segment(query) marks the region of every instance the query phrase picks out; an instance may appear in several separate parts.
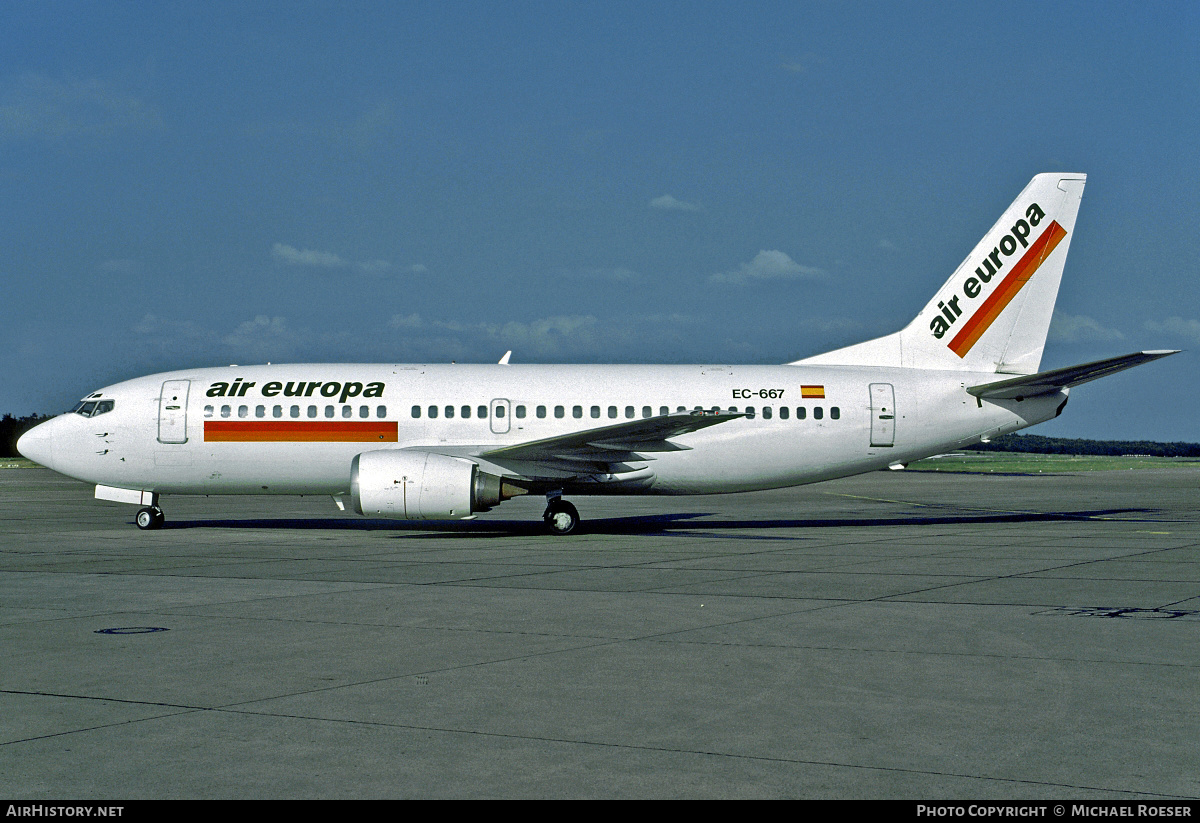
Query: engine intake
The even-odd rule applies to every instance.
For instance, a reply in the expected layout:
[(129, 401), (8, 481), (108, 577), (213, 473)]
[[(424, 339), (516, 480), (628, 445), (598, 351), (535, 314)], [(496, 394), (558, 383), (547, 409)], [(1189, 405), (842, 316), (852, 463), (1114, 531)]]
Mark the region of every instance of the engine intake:
[(467, 459), (421, 451), (399, 450), (379, 450), (360, 454), (354, 457), (351, 466), (351, 497), (354, 510), (359, 514), (413, 520), (461, 519), (491, 508), (504, 500), (527, 492), (497, 476), (480, 471), (478, 464)]

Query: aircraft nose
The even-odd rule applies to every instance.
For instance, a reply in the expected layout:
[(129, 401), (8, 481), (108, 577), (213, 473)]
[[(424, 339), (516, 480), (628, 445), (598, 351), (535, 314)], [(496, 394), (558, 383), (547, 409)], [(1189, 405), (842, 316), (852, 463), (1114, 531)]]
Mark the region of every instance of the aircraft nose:
[(47, 426), (44, 422), (36, 426), (21, 436), (16, 443), (17, 451), (23, 456), (30, 460), (43, 466), (52, 466), (54, 454), (54, 443)]

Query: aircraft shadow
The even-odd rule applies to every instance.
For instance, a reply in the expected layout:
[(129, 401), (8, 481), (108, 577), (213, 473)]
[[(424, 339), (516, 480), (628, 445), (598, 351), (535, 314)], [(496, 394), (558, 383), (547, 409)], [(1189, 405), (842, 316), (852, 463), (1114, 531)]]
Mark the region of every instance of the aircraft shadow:
[[(1124, 508), (1076, 511), (949, 514), (876, 518), (864, 517), (700, 520), (713, 515), (708, 512), (679, 513), (583, 520), (575, 534), (636, 535), (754, 530), (825, 529), (901, 526), (921, 526), (1082, 521), (1108, 517), (1150, 514), (1157, 510), (1141, 508)], [(166, 521), (163, 530), (210, 528), (270, 530), (388, 531), (402, 533), (411, 539), (455, 536), (466, 537), (494, 537), (532, 535), (548, 536), (540, 520), (431, 521), (425, 522), (335, 518), (250, 518), (246, 519), (202, 519)]]

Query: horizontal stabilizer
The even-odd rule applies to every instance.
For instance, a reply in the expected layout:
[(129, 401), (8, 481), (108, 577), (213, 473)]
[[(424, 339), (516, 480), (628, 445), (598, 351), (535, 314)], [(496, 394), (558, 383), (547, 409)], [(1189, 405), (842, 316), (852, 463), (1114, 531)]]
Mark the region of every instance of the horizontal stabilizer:
[(967, 389), (968, 393), (979, 398), (1000, 399), (1020, 399), (1052, 393), (1099, 378), (1176, 353), (1179, 350), (1157, 350), (1140, 352), (1080, 365), (974, 386)]

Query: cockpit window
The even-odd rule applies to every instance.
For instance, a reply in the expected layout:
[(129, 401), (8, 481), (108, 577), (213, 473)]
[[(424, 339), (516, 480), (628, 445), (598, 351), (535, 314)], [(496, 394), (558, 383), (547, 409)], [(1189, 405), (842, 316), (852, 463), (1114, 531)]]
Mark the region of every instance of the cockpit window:
[(77, 404), (72, 410), (73, 413), (77, 413), (85, 417), (95, 417), (113, 410), (115, 406), (115, 401), (111, 400), (103, 400), (99, 401), (89, 400), (84, 400)]

